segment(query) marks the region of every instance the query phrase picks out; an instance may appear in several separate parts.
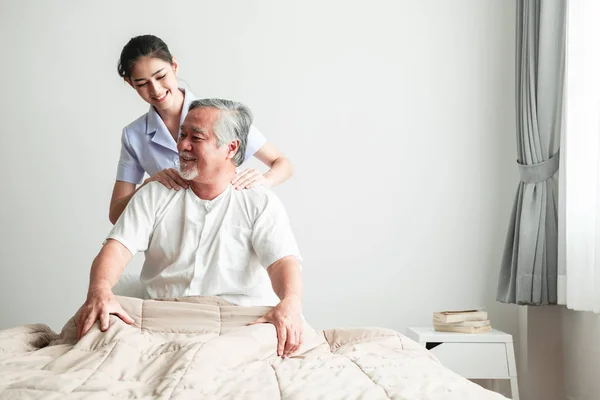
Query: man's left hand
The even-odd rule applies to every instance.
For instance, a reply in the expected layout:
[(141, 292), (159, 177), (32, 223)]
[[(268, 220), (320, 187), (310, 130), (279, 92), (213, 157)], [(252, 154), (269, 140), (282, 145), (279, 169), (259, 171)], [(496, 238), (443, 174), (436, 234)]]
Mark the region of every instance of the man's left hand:
[(303, 341), (303, 331), (302, 306), (300, 298), (294, 296), (282, 299), (278, 305), (273, 308), (270, 312), (250, 324), (270, 323), (274, 325), (276, 329), (278, 338), (277, 355), (283, 358), (289, 357), (293, 353), (298, 350)]

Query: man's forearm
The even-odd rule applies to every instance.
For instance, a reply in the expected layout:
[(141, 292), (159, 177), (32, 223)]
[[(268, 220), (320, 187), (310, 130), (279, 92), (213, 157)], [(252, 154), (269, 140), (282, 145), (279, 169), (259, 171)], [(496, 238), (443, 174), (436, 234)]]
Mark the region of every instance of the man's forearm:
[(90, 281), (88, 294), (96, 290), (100, 290), (111, 289), (118, 281), (128, 262), (131, 260), (132, 256), (128, 249), (118, 241), (109, 239), (93, 262), (90, 274)]
[(281, 259), (271, 265), (267, 270), (274, 290), (281, 301), (286, 298), (295, 297), (301, 301), (302, 299), (303, 286), (302, 281), (302, 275), (299, 262), (295, 256), (289, 256)]

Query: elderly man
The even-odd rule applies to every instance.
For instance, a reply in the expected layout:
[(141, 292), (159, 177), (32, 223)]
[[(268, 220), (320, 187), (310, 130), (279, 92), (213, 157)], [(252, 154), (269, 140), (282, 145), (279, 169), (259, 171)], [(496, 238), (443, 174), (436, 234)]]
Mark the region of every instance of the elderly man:
[(87, 299), (80, 311), (77, 324), (79, 337), (84, 336), (99, 318), (102, 331), (109, 328), (109, 314), (114, 314), (130, 325), (133, 321), (115, 300), (112, 290), (127, 264), (137, 252), (144, 251), (146, 258), (141, 275), (148, 298), (170, 298), (182, 296), (217, 296), (234, 304), (246, 306), (275, 306), (272, 310), (254, 323), (274, 323), (278, 337), (278, 356), (286, 357), (296, 351), (302, 340), (302, 282), (299, 252), (284, 207), (271, 191), (263, 187), (240, 191), (233, 189), (230, 183), (244, 157), (248, 132), (252, 122), (250, 110), (241, 104), (226, 100), (206, 99), (193, 102), (182, 126), (178, 144), (181, 176), (190, 183), (188, 189), (177, 191), (168, 189), (158, 182), (151, 182), (139, 189), (117, 222), (92, 265)]

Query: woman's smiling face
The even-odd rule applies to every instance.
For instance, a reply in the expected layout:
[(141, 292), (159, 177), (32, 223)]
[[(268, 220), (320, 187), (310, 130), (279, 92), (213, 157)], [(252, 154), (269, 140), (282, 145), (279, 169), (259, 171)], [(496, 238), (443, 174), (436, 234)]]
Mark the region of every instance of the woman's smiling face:
[(168, 109), (172, 106), (174, 95), (178, 89), (178, 82), (176, 74), (178, 65), (174, 58), (172, 64), (158, 58), (146, 56), (136, 60), (131, 72), (130, 78), (126, 79), (131, 86), (137, 91), (141, 98), (153, 106), (158, 110), (164, 110)]

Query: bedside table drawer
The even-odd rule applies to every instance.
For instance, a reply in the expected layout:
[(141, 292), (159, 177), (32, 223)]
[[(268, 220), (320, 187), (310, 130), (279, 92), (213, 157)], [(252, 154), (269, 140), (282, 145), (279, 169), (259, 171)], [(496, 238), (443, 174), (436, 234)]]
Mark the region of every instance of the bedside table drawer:
[(475, 379), (506, 379), (510, 378), (507, 360), (506, 345), (503, 343), (443, 343), (430, 350), (439, 360), (443, 365), (458, 374), (466, 378)]

